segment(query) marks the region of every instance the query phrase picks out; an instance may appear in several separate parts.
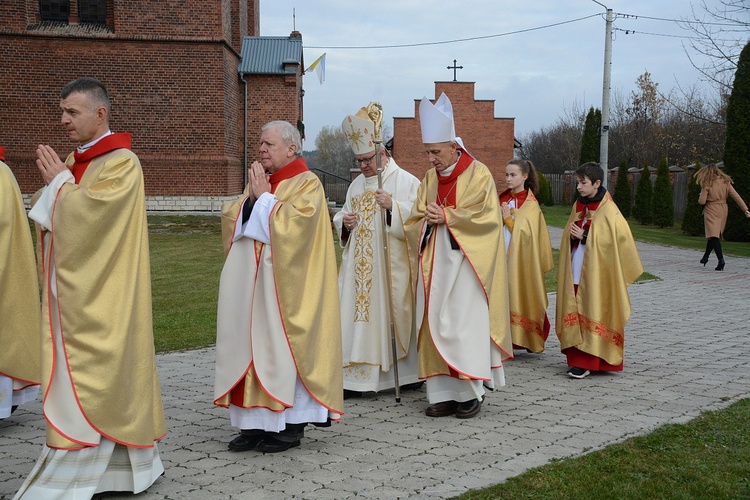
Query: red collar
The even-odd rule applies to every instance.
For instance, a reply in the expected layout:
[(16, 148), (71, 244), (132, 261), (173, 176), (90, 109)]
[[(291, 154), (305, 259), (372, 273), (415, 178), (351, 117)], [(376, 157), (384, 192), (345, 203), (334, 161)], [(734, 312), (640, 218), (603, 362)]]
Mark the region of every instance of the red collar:
[(283, 167), (274, 173), (270, 175), (269, 181), (271, 184), (271, 192), (274, 193), (278, 185), (281, 181), (286, 180), (309, 170), (304, 159), (300, 157)]
[(78, 184), (91, 161), (97, 157), (117, 149), (126, 149), (131, 150), (132, 144), (132, 134), (128, 133), (114, 133), (101, 139), (95, 144), (82, 153), (74, 152), (74, 163), (71, 167), (71, 171), (74, 176), (76, 184)]
[(499, 195), (500, 202), (503, 203), (503, 202), (508, 203), (513, 199), (515, 199), (515, 207), (520, 208), (526, 200), (528, 198), (529, 190), (524, 190), (518, 193), (514, 194), (508, 189)]
[(457, 181), (458, 176), (465, 171), (474, 160), (469, 153), (464, 150), (459, 148), (462, 152), (456, 165), (450, 175), (446, 176), (442, 176), (437, 172), (438, 182), (437, 203), (443, 206), (449, 206), (456, 207), (456, 193), (454, 188)]
[(3, 146), (0, 146), (0, 161), (4, 161), (3, 162), (6, 160), (5, 155), (5, 151)]

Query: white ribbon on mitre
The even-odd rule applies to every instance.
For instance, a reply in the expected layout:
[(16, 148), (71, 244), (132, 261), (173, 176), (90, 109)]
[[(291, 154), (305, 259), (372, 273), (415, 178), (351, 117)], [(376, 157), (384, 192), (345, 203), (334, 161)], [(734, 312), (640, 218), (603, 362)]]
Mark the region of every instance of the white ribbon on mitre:
[(349, 115), (342, 121), (341, 128), (349, 145), (355, 155), (367, 154), (375, 151), (374, 136), (374, 130), (375, 126), (373, 122), (367, 118), (367, 112), (366, 108), (362, 108), (354, 115)]
[(422, 143), (427, 144), (455, 141), (456, 137), (453, 116), (452, 104), (444, 92), (433, 105), (426, 96), (421, 100), (419, 109), (422, 138)]

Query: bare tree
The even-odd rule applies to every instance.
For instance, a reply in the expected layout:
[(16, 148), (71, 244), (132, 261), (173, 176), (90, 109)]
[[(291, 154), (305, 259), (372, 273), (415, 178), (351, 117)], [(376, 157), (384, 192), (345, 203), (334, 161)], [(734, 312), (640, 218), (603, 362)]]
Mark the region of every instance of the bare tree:
[[(715, 85), (721, 94), (729, 94), (731, 90), (731, 81), (736, 70), (740, 52), (747, 41), (750, 28), (750, 3), (746, 0), (719, 0), (718, 6), (708, 6), (705, 0), (701, 0), (697, 7), (691, 3), (692, 19), (683, 19), (682, 27), (692, 33), (691, 41), (685, 47), (685, 52), (692, 65), (701, 72), (705, 80)], [(696, 63), (694, 54), (699, 54), (708, 58), (708, 62), (704, 64)]]
[(343, 132), (340, 127), (328, 126), (324, 126), (319, 133), (315, 140), (317, 151), (315, 158), (315, 167), (347, 179), (350, 177), (350, 169), (354, 167), (354, 155)]

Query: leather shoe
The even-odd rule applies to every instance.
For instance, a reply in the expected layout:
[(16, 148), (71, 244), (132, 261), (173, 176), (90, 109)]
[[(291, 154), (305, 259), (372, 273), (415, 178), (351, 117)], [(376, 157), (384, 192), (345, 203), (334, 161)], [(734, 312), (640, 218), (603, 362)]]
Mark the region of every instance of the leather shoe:
[(481, 402), (479, 399), (476, 399), (465, 402), (459, 403), (456, 412), (456, 417), (462, 419), (471, 418), (477, 415), (481, 408)]
[(348, 400), (346, 399), (358, 398), (362, 397), (362, 392), (345, 389), (343, 391), (343, 399)]
[(276, 453), (285, 451), (291, 448), (299, 446), (301, 442), (300, 440), (292, 441), (282, 441), (266, 435), (257, 446), (257, 450), (264, 453)]
[(425, 411), (425, 415), (432, 417), (440, 417), (452, 415), (455, 413), (459, 405), (456, 401), (445, 401), (430, 405)]
[(419, 390), (423, 386), (425, 382), (423, 381), (418, 381), (418, 382), (407, 384), (400, 386), (400, 390)]
[(264, 432), (251, 434), (241, 434), (230, 442), (228, 446), (229, 450), (234, 451), (248, 451), (255, 448), (265, 436)]

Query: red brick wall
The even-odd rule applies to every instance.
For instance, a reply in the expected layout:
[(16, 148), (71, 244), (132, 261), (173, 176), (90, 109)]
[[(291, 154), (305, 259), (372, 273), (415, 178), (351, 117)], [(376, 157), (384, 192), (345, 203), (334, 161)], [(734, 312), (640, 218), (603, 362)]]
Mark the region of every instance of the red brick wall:
[[(133, 133), (133, 148), (143, 164), (147, 195), (180, 196), (221, 196), (237, 194), (242, 191), (244, 138), (244, 87), (237, 73), (241, 36), (258, 34), (258, 0), (223, 0), (219, 3), (197, 0), (115, 0), (109, 14), (113, 20), (112, 33), (91, 33), (72, 25), (62, 32), (28, 31), (26, 25), (38, 23), (38, 0), (1, 2), (0, 59), (4, 65), (0, 77), (0, 144), (6, 146), (7, 159), (24, 193), (34, 192), (43, 185), (34, 162), (36, 146), (41, 143), (49, 144), (63, 157), (73, 149), (60, 124), (59, 91), (64, 84), (82, 75), (100, 79), (108, 87), (112, 101), (111, 129)], [(295, 122), (302, 112), (299, 97), (301, 78), (298, 70), (296, 77), (267, 77), (262, 95), (254, 98), (266, 106), (249, 107), (251, 118), (264, 122), (279, 118)], [(260, 126), (251, 124), (248, 144), (250, 152), (256, 152)]]
[[(453, 109), (456, 134), (461, 137), (468, 151), (479, 161), (488, 166), (495, 180), (498, 192), (505, 190), (505, 165), (513, 158), (514, 132), (514, 118), (495, 118), (494, 113), (494, 100), (474, 100), (474, 82), (435, 82), (435, 95), (432, 102), (444, 92), (450, 99)], [(419, 117), (419, 104), (422, 99), (415, 99), (414, 118), (394, 118), (394, 157), (401, 167), (409, 171), (421, 179), (431, 167), (424, 154)]]
[[(285, 120), (296, 126), (298, 119), (302, 119), (301, 103), (298, 98), (301, 84), (301, 77), (284, 77), (285, 82), (283, 87), (279, 87), (279, 77), (274, 75), (246, 75), (249, 96), (248, 103), (248, 163), (258, 159), (258, 151), (260, 144), (261, 127), (270, 121), (277, 120)], [(302, 70), (297, 70), (299, 75)]]

